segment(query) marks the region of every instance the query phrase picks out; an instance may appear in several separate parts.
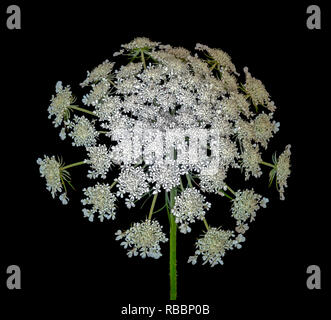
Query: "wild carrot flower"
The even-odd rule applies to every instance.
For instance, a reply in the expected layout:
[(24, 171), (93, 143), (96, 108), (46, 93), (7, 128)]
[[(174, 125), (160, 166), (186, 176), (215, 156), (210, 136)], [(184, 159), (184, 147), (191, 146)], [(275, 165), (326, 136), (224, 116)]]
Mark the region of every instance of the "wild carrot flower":
[[(264, 84), (244, 68), (245, 79), (243, 83), (230, 55), (222, 50), (197, 43), (195, 54), (184, 48), (159, 43), (143, 37), (138, 37), (123, 45), (113, 56), (121, 56), (121, 61), (127, 58), (127, 63), (119, 65), (114, 61), (106, 60), (90, 71), (80, 85), (88, 90), (81, 100), (83, 106), (73, 104), (75, 100), (70, 87), (58, 82), (48, 108), (49, 115), (55, 127), (61, 126), (60, 137), (63, 141), (68, 135), (82, 156), (81, 161), (67, 165), (53, 156), (37, 160), (41, 176), (46, 179), (46, 187), (54, 197), (60, 192), (59, 198), (64, 204), (68, 203), (68, 186), (73, 187), (68, 170), (81, 165), (86, 168), (88, 181), (101, 178), (104, 182), (83, 188), (83, 214), (90, 221), (114, 220), (117, 211), (116, 202), (123, 198), (127, 208), (135, 207), (138, 201), (143, 200), (143, 205), (152, 198), (147, 218), (141, 222), (135, 222), (125, 231), (117, 231), (116, 238), (127, 251), (129, 257), (136, 256), (158, 258), (162, 256), (160, 244), (169, 241), (158, 221), (159, 214), (167, 214), (169, 223), (170, 261), (170, 275), (173, 285), (176, 274), (175, 248), (177, 230), (185, 234), (203, 224), (206, 230), (196, 243), (195, 255), (189, 257), (188, 262), (195, 264), (200, 256), (203, 263), (212, 266), (222, 264), (225, 254), (234, 248), (240, 249), (250, 225), (255, 219), (258, 209), (266, 207), (269, 200), (252, 189), (232, 185), (235, 171), (252, 181), (263, 176), (265, 167), (270, 167), (269, 182), (275, 181), (282, 201), (290, 173), (290, 144), (278, 158), (274, 155), (271, 163), (265, 161), (265, 153), (272, 139), (278, 131), (280, 124), (275, 120), (276, 108)], [(232, 230), (225, 230), (220, 227), (210, 227), (207, 221), (209, 216), (216, 215), (221, 221), (226, 213), (208, 202), (209, 193), (220, 195), (231, 203), (230, 215), (235, 222)], [(159, 208), (160, 198), (163, 203)]]

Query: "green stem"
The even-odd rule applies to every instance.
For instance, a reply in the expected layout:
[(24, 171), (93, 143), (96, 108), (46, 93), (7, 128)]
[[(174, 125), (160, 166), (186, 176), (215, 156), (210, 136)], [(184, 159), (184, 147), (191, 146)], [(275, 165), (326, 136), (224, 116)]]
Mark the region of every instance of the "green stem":
[(217, 62), (216, 61), (210, 69), (211, 72), (217, 65)]
[[(170, 256), (169, 260), (170, 274), (170, 300), (176, 300), (177, 296), (177, 281), (176, 260), (176, 240), (177, 226), (176, 224), (174, 215), (170, 212), (170, 245)], [(176, 195), (176, 189), (173, 188), (170, 192), (170, 209), (172, 209), (174, 205), (174, 199)]]
[(67, 194), (67, 188), (66, 188), (64, 180), (62, 176), (60, 175), (61, 182), (64, 188), (65, 194)]
[(70, 109), (78, 110), (79, 111), (84, 112), (91, 115), (96, 116), (93, 112), (84, 108), (79, 107), (74, 105), (70, 105), (69, 108)]
[(262, 164), (266, 166), (268, 166), (274, 168), (275, 168), (275, 165), (262, 161), (259, 163)]
[(234, 199), (224, 191), (221, 189), (218, 191), (224, 194), (222, 195), (224, 195), (228, 198), (232, 200)]
[(141, 48), (141, 59), (143, 63), (144, 67), (145, 70), (146, 68), (146, 64), (143, 50)]
[(110, 187), (111, 190), (115, 185), (116, 185), (117, 181), (113, 181), (113, 182)]
[(85, 161), (81, 161), (79, 162), (73, 163), (71, 164), (60, 168), (60, 170), (64, 170), (77, 166), (82, 165), (87, 163)]
[(189, 174), (186, 174), (186, 176), (188, 183), (189, 187), (193, 188), (191, 187), (194, 187), (192, 185), (191, 178)]
[(169, 193), (165, 191), (165, 204), (168, 217), (169, 222), (170, 224), (170, 212), (169, 205), (170, 207), (170, 202), (168, 194)]
[(219, 79), (222, 79), (222, 73), (220, 69), (220, 67), (219, 65), (217, 69), (216, 69), (219, 75)]
[(203, 221), (207, 230), (209, 230), (209, 226), (205, 218), (204, 217)]
[(163, 210), (166, 206), (166, 203), (164, 206), (157, 210), (152, 213), (155, 214)]
[(252, 102), (253, 106), (255, 107), (255, 111), (258, 112), (258, 106), (256, 105)]
[(153, 198), (151, 206), (149, 213), (148, 219), (151, 220), (151, 219), (154, 209), (156, 202), (158, 194), (159, 193), (156, 193)]
[(183, 182), (182, 184), (182, 180), (180, 177), (180, 181), (181, 191), (184, 191)]
[[(246, 89), (245, 89), (243, 84), (241, 82), (238, 87), (242, 92), (246, 94), (247, 93)], [(247, 95), (245, 98), (247, 99)]]
[(234, 189), (232, 189), (227, 185), (226, 184), (227, 189), (234, 195), (236, 195), (236, 193), (232, 190)]

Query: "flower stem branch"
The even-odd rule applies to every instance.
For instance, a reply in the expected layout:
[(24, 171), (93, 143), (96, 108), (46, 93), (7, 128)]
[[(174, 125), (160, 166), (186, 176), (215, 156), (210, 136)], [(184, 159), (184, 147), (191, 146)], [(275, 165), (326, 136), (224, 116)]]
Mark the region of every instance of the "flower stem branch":
[(227, 189), (234, 195), (236, 195), (236, 194), (232, 188), (231, 188), (226, 184)]
[(167, 204), (164, 205), (164, 206), (157, 210), (152, 213), (155, 214), (161, 211), (165, 208)]
[(141, 59), (143, 63), (144, 69), (146, 69), (146, 63), (143, 50), (141, 48)]
[(73, 163), (60, 168), (60, 170), (64, 170), (77, 166), (82, 165), (87, 163), (85, 161), (81, 161), (79, 162)]
[(216, 67), (218, 63), (216, 62), (215, 62), (210, 69), (211, 72), (215, 67)]
[(189, 187), (192, 188), (193, 187), (190, 175), (188, 174), (186, 174), (186, 176), (188, 183)]
[(205, 218), (203, 218), (203, 221), (205, 226), (207, 230), (209, 230), (209, 226)]
[(60, 176), (60, 179), (62, 184), (64, 188), (65, 194), (67, 194), (67, 190), (64, 180), (62, 176)]
[(154, 209), (156, 202), (158, 194), (159, 193), (156, 193), (153, 198), (151, 206), (149, 213), (148, 219), (151, 220), (151, 219)]
[(184, 188), (181, 177), (180, 179), (180, 183), (181, 191), (184, 191)]
[(72, 109), (80, 111), (91, 115), (96, 116), (93, 112), (84, 108), (79, 107), (75, 105), (71, 105), (70, 104), (69, 109)]
[(113, 181), (113, 182), (110, 187), (111, 190), (117, 183), (117, 181)]
[(273, 164), (267, 162), (261, 161), (260, 164), (262, 164), (266, 166), (273, 167), (271, 168), (275, 168), (277, 167)]
[(226, 192), (221, 189), (219, 191), (219, 195), (221, 193), (228, 198), (232, 200), (233, 200), (233, 197), (232, 197), (226, 193)]

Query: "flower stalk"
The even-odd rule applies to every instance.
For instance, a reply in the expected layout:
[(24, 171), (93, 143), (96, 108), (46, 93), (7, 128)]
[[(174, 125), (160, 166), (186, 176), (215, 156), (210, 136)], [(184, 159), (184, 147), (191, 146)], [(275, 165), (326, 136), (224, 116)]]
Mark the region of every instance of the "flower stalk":
[(79, 166), (87, 163), (85, 161), (81, 161), (79, 162), (73, 163), (60, 168), (61, 171), (66, 170), (73, 167)]
[(169, 214), (170, 222), (170, 256), (169, 260), (170, 276), (170, 300), (173, 300), (172, 301), (177, 299), (177, 276), (176, 263), (177, 265), (176, 258), (176, 245), (177, 231), (177, 227), (174, 216), (171, 212), (171, 208), (172, 209), (174, 205), (174, 201), (176, 194), (176, 189), (172, 189), (170, 192), (170, 216)]
[(146, 63), (144, 55), (143, 49), (141, 49), (141, 59), (145, 70), (147, 68), (146, 65)]
[(156, 202), (158, 194), (159, 193), (156, 193), (153, 198), (151, 206), (149, 213), (148, 219), (151, 220), (152, 214), (153, 216), (154, 209)]
[(225, 196), (231, 200), (233, 200), (233, 197), (232, 197), (225, 192), (224, 190), (220, 189), (219, 191), (219, 195), (221, 193)]
[(261, 161), (260, 164), (262, 164), (266, 166), (268, 166), (272, 168), (273, 168), (277, 167), (273, 164), (267, 162)]
[(96, 116), (93, 112), (84, 108), (79, 107), (75, 105), (70, 105), (69, 108), (72, 109), (86, 113), (91, 115)]

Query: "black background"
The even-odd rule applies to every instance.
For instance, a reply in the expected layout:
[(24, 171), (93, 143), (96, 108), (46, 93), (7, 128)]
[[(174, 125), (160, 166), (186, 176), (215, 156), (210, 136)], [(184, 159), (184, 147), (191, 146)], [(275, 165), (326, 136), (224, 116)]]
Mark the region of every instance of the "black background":
[[(71, 148), (69, 141), (62, 142), (48, 118), (47, 108), (57, 80), (69, 85), (81, 96), (78, 84), (85, 79), (86, 72), (108, 58), (123, 44), (138, 36), (145, 36), (163, 43), (193, 49), (197, 42), (229, 52), (238, 71), (247, 65), (252, 74), (263, 82), (278, 107), (275, 118), (281, 123), (280, 131), (272, 143), (272, 149), (281, 153), (288, 142), (292, 145), (292, 174), (286, 194), (286, 201), (279, 201), (276, 189), (267, 189), (268, 169), (258, 183), (258, 190), (271, 199), (268, 209), (261, 211), (247, 234), (247, 240), (242, 249), (228, 253), (223, 267), (191, 266), (186, 263), (186, 258), (194, 252), (193, 243), (203, 226), (197, 226), (191, 236), (178, 235), (178, 300), (182, 303), (209, 303), (212, 307), (215, 318), (230, 310), (235, 317), (241, 313), (267, 316), (275, 313), (307, 311), (318, 312), (330, 291), (329, 236), (329, 127), (330, 112), (329, 91), (330, 51), (327, 47), (330, 37), (330, 12), (324, 3), (319, 2), (322, 12), (322, 30), (308, 30), (306, 26), (306, 7), (312, 3), (303, 1), (290, 5), (288, 1), (252, 2), (236, 2), (231, 5), (223, 1), (189, 2), (107, 2), (96, 1), (86, 4), (74, 1), (16, 2), (22, 9), (22, 30), (6, 30), (6, 6), (14, 3), (2, 1), (0, 6), (1, 82), (1, 179), (2, 189), (0, 275), (1, 306), (10, 305), (13, 314), (19, 311), (41, 313), (41, 307), (46, 306), (50, 311), (62, 314), (66, 305), (74, 312), (93, 310), (98, 313), (101, 309), (119, 318), (121, 306), (138, 303), (145, 305), (168, 302), (168, 264), (167, 245), (163, 246), (164, 257), (155, 261), (136, 258), (128, 259), (124, 251), (114, 239), (114, 232), (146, 216), (149, 204), (141, 211), (130, 212), (122, 206), (115, 222), (91, 223), (81, 215), (80, 192), (72, 194), (68, 206), (62, 206), (60, 202), (52, 199), (40, 177), (36, 159), (45, 155), (62, 155), (67, 163), (81, 160), (81, 150)], [(6, 289), (6, 266), (18, 264), (22, 271), (22, 291), (10, 291)], [(320, 265), (322, 272), (322, 290), (309, 291), (306, 286), (306, 268), (312, 264)], [(73, 168), (73, 184), (78, 187), (88, 185), (83, 168)], [(214, 200), (210, 216), (225, 213), (229, 208), (226, 199)], [(268, 313), (261, 313), (264, 306), (268, 306)], [(161, 223), (168, 220), (161, 216)]]

